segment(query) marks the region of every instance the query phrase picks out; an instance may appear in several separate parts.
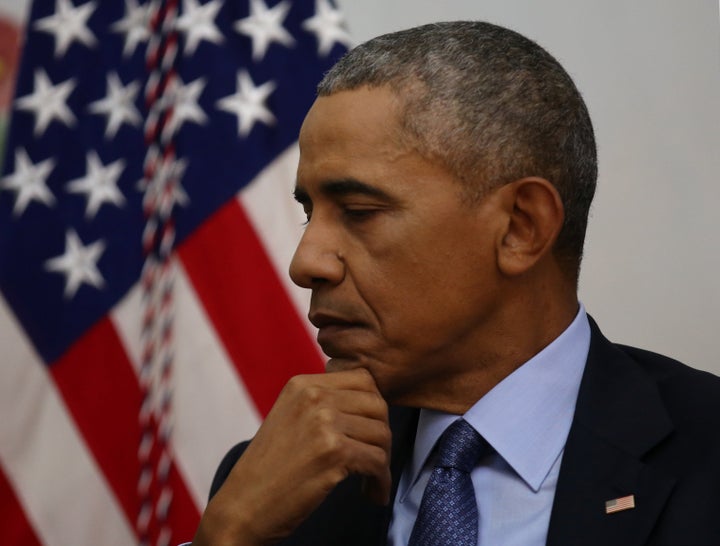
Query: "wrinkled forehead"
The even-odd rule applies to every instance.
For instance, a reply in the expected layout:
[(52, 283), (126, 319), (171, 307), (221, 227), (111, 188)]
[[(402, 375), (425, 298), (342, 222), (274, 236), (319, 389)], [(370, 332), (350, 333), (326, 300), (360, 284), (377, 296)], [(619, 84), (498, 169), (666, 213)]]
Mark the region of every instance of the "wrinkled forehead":
[(364, 87), (341, 91), (328, 95), (318, 97), (306, 116), (299, 135), (301, 149), (305, 148), (311, 143), (322, 141), (335, 141), (339, 139), (350, 141), (372, 141), (383, 142), (392, 141), (399, 144), (402, 139), (399, 119), (401, 107), (401, 101), (397, 94), (389, 87)]
[(318, 98), (307, 115), (300, 134), (300, 160), (298, 166), (296, 183), (299, 190), (312, 193), (324, 184), (340, 181), (358, 181), (391, 193), (404, 187), (410, 192), (415, 191), (419, 177), (427, 177), (431, 173), (439, 178), (450, 178), (443, 164), (418, 152), (415, 146), (409, 145), (398, 121), (399, 99), (391, 89), (382, 87), (374, 88), (365, 87), (352, 90), (344, 90)]

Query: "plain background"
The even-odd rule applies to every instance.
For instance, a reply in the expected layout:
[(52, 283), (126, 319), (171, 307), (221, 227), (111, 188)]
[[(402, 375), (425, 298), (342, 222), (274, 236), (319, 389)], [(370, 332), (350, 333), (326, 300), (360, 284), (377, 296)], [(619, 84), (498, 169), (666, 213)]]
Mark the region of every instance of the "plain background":
[[(394, 0), (338, 0), (352, 35), (358, 42), (382, 33), (434, 21), (464, 19), (484, 20), (510, 27), (539, 42), (565, 66), (584, 96), (595, 125), (599, 151), (600, 171), (598, 190), (591, 216), (580, 288), (581, 298), (608, 338), (661, 352), (720, 375), (718, 352), (720, 289), (720, 31), (718, 0)], [(26, 0), (0, 0), (0, 11), (20, 17)]]

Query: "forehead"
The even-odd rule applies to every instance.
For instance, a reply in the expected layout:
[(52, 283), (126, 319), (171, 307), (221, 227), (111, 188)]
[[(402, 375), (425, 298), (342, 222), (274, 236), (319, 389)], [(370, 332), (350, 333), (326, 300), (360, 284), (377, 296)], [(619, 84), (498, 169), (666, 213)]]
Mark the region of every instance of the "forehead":
[(374, 136), (399, 136), (399, 125), (400, 99), (389, 87), (371, 87), (364, 86), (356, 89), (337, 92), (331, 95), (318, 97), (307, 115), (300, 132), (300, 142), (321, 136), (332, 137), (340, 136), (351, 137), (358, 132)]
[(428, 161), (424, 160), (404, 136), (399, 123), (400, 100), (392, 90), (383, 87), (373, 88), (363, 87), (358, 89), (340, 92), (318, 98), (307, 115), (301, 130), (299, 140), (301, 154), (298, 169), (298, 186), (336, 179), (353, 179), (371, 182), (387, 181), (391, 172), (396, 184), (403, 178), (410, 177), (422, 166), (426, 169), (435, 170)]
[(408, 153), (410, 147), (406, 145), (398, 120), (400, 108), (399, 99), (390, 89), (382, 87), (378, 88), (363, 87), (358, 89), (343, 91), (317, 99), (308, 113), (301, 129), (299, 139), (302, 160), (314, 160), (341, 153), (347, 156), (368, 155), (387, 157)]
[(370, 88), (365, 87), (318, 98), (306, 117), (299, 137), (300, 151), (295, 194), (314, 202), (322, 195), (336, 199), (339, 193), (326, 191), (338, 182), (360, 182), (368, 190), (377, 190), (375, 194), (381, 194), (401, 208), (416, 208), (440, 200), (464, 201), (461, 182), (441, 162), (426, 157), (417, 150), (408, 136), (404, 134), (399, 120), (403, 101), (391, 89), (384, 87)]

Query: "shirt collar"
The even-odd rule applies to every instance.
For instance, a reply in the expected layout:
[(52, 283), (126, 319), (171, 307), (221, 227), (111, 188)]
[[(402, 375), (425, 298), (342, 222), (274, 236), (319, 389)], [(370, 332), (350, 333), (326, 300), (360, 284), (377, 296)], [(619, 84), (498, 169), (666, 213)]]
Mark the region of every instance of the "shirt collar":
[[(571, 325), (557, 338), (540, 352), (504, 379), (471, 407), (464, 417), (488, 442), (495, 450), (534, 491), (538, 491), (555, 461), (561, 454), (572, 422), (578, 391), (590, 344), (590, 327), (584, 307), (581, 303), (579, 310)], [(409, 484), (415, 483), (433, 447), (442, 433), (459, 416), (423, 409), (420, 413)]]

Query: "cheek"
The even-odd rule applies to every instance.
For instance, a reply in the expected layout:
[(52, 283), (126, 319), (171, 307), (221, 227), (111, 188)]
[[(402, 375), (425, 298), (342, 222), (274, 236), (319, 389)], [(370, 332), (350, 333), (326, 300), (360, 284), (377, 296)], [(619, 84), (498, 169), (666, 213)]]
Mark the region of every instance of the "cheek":
[(384, 224), (381, 236), (376, 231), (353, 247), (353, 263), (348, 262), (348, 271), (357, 292), (374, 317), (386, 342), (397, 347), (408, 345), (434, 345), (440, 342), (439, 338), (451, 336), (452, 330), (477, 319), (476, 314), (487, 305), (488, 294), (495, 284), (493, 255), (491, 241), (477, 232), (477, 225), (467, 219), (448, 216), (437, 221), (425, 221), (391, 222)]
[(371, 250), (357, 264), (365, 264), (354, 267), (350, 264), (347, 269), (352, 272), (353, 281), (361, 297), (375, 312), (380, 320), (389, 320), (395, 316), (419, 320), (436, 310), (457, 301), (472, 298), (487, 282), (489, 259), (482, 257), (476, 249), (456, 242), (435, 245), (433, 241), (423, 244), (415, 244), (406, 238), (406, 243), (376, 251)]
[(463, 338), (471, 331), (481, 326), (496, 307), (499, 293), (492, 271), (492, 263), (488, 261), (481, 266), (473, 266), (472, 261), (478, 257), (433, 255), (424, 263), (407, 262), (407, 266), (394, 270), (402, 274), (379, 274), (375, 283), (367, 285), (367, 300), (378, 323), (378, 340), (388, 351), (406, 353), (416, 359), (426, 355), (449, 349), (452, 344)]

